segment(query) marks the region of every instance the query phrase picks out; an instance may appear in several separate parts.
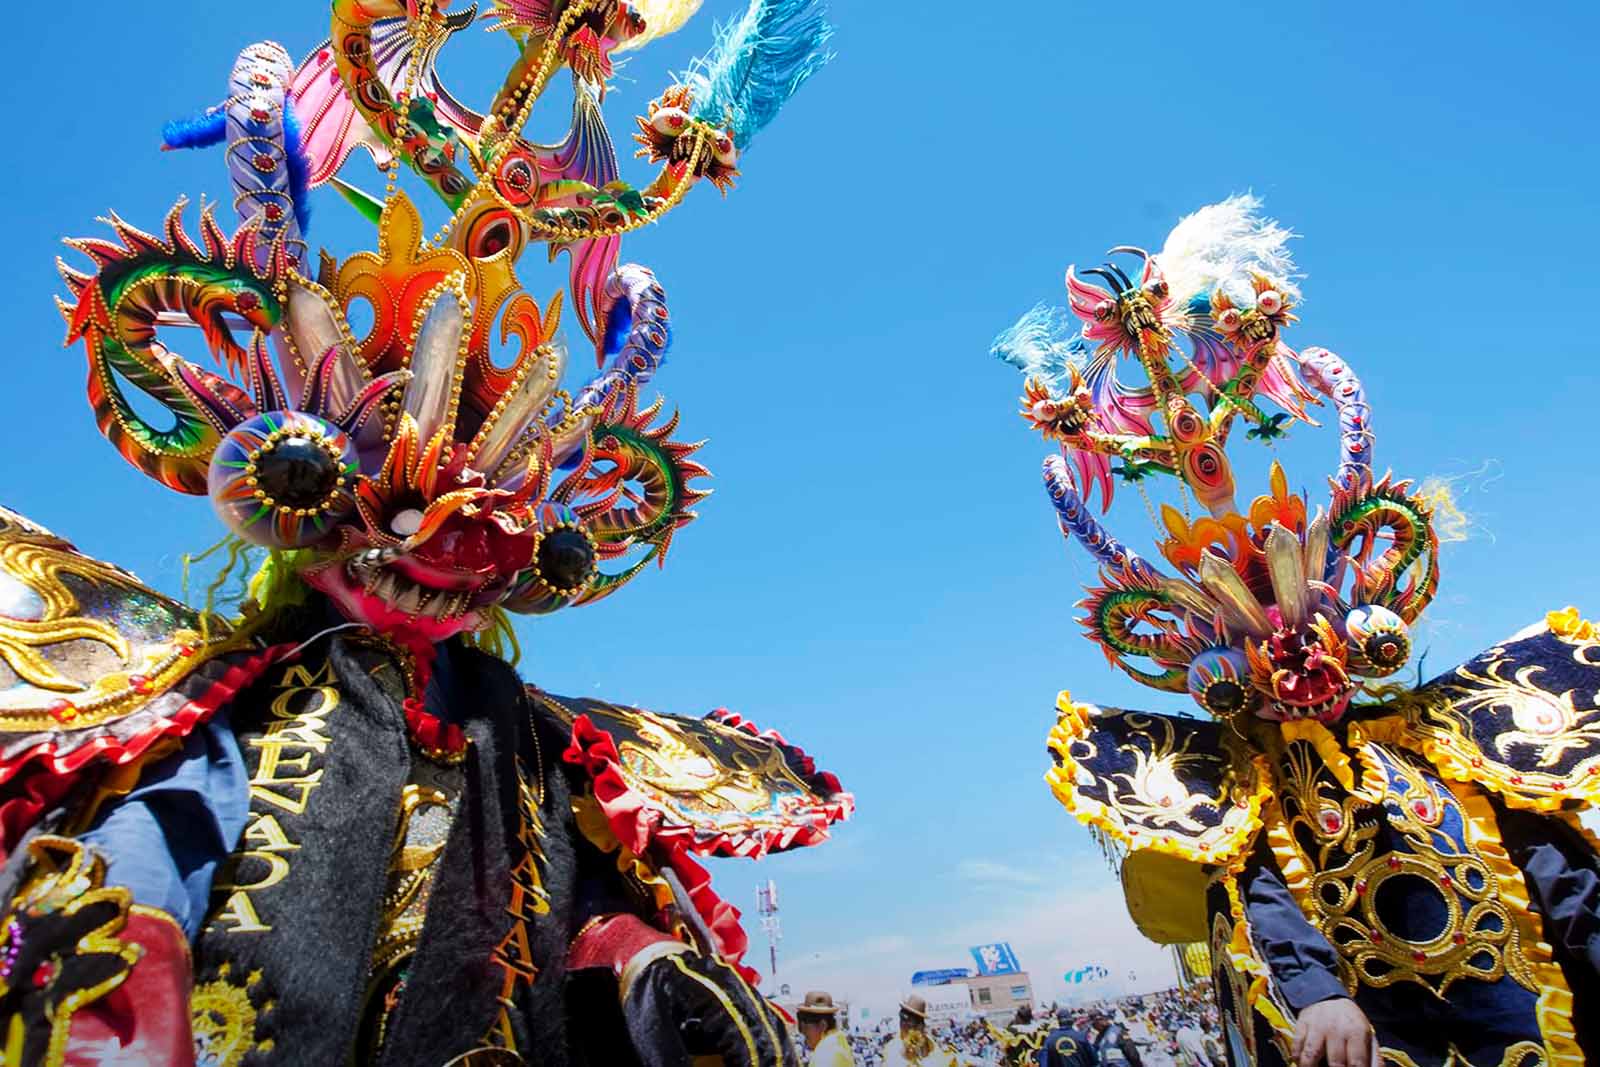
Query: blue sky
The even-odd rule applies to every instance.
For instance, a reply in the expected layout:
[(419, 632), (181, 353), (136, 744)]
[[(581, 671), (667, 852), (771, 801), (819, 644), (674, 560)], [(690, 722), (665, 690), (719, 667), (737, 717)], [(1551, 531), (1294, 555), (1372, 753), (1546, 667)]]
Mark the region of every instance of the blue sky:
[[(1061, 543), (1037, 474), (1044, 448), (1015, 417), (1016, 375), (985, 355), (990, 337), (1039, 299), (1062, 300), (1062, 271), (1121, 242), (1157, 246), (1181, 213), (1249, 188), (1298, 233), (1306, 299), (1291, 341), (1334, 348), (1362, 374), (1378, 420), (1378, 464), (1409, 476), (1455, 475), (1475, 536), (1451, 548), (1425, 640), (1429, 668), (1440, 668), (1569, 602), (1600, 614), (1595, 462), (1600, 376), (1594, 332), (1596, 42), (1600, 19), (1591, 5), (1388, 5), (1380, 17), (1337, 5), (1161, 6), (1024, 0), (1004, 5), (836, 3), (838, 58), (755, 144), (727, 201), (708, 188), (624, 251), (661, 275), (676, 319), (677, 347), (658, 381), (718, 478), (700, 519), (677, 539), (668, 566), (603, 604), (523, 624), (526, 676), (549, 689), (695, 713), (724, 704), (803, 743), (857, 793), (860, 814), (826, 847), (757, 865), (718, 863), (723, 893), (752, 912), (756, 880), (777, 877), (784, 905), (783, 981), (850, 992), (881, 1012), (914, 968), (966, 964), (965, 946), (1008, 938), (1047, 996), (1063, 971), (1099, 962), (1159, 982), (1161, 957), (1133, 936), (1105, 863), (1041, 782), (1054, 693), (1154, 708), (1182, 706), (1121, 679), (1077, 633), (1072, 605), (1091, 570)], [(302, 56), (326, 34), (326, 5), (312, 1), (250, 6), (169, 0), (154, 18), (69, 5), (22, 5), (1, 45), (17, 162), (2, 219), (11, 243), (1, 269), (12, 324), (1, 403), (7, 503), (174, 592), (180, 553), (209, 545), (220, 532), (204, 501), (177, 497), (136, 475), (94, 432), (79, 351), (62, 351), (53, 262), (60, 236), (94, 234), (106, 209), (153, 228), (176, 196), (226, 193), (220, 156), (156, 152), (161, 122), (219, 99), (236, 50), (268, 36)], [(618, 134), (738, 1), (709, 0), (697, 21), (632, 62), (607, 107)], [(505, 42), (474, 33), (446, 74), (480, 106), (503, 67)], [(1331, 431), (1301, 430), (1278, 450), (1293, 483), (1319, 494), (1335, 450)], [(373, 243), (352, 211), (322, 198), (310, 236), (344, 256)], [(1253, 444), (1235, 459), (1243, 493), (1263, 488), (1267, 453)], [(1113, 512), (1117, 530), (1142, 545), (1151, 531), (1131, 494)], [(566, 109), (552, 102), (531, 132), (554, 140)], [(524, 280), (542, 297), (559, 277), (529, 267)]]

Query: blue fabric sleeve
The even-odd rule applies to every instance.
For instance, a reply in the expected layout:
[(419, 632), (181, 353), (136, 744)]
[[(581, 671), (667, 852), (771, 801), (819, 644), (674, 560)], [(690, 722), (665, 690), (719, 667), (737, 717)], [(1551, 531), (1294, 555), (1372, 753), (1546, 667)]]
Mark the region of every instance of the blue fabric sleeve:
[(82, 838), (108, 859), (107, 882), (127, 887), (138, 904), (160, 909), (177, 921), (191, 940), (197, 935), (207, 910), (213, 877), (241, 836), (248, 814), (248, 776), (238, 744), (223, 712), (219, 712), (185, 739), (181, 749), (147, 768), (130, 794), (107, 802)]
[(1270, 856), (1258, 850), (1240, 880), (1251, 936), (1289, 1005), (1297, 1012), (1318, 1002), (1348, 995), (1339, 977), (1337, 951), (1307, 919), (1287, 887)]
[(1587, 966), (1593, 975), (1600, 976), (1600, 874), (1596, 870), (1596, 857), (1585, 841), (1554, 818), (1520, 810), (1501, 808), (1498, 814), (1504, 842), (1511, 857), (1523, 873), (1536, 909), (1541, 914), (1545, 938), (1558, 948), (1558, 957)]

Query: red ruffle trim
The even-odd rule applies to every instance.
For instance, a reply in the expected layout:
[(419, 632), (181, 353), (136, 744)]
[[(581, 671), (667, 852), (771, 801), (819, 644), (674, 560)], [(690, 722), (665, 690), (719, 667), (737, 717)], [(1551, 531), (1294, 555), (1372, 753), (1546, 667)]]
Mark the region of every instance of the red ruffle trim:
[[(73, 780), (69, 776), (94, 762), (122, 766), (137, 759), (162, 738), (183, 738), (296, 646), (286, 644), (271, 647), (231, 666), (199, 695), (188, 700), (178, 711), (134, 735), (120, 739), (105, 735), (58, 755), (55, 737), (48, 738), (9, 760), (0, 761), (0, 784), (6, 783), (32, 765), (37, 765), (0, 805), (0, 850), (8, 855), (22, 835), (47, 807), (59, 800)], [(191, 673), (179, 686), (197, 677)]]
[(749, 945), (738, 908), (719, 897), (712, 888), (710, 874), (694, 859), (695, 854), (759, 858), (767, 852), (819, 843), (827, 838), (829, 824), (846, 818), (854, 809), (854, 798), (841, 790), (836, 776), (816, 772), (813, 760), (774, 731), (761, 732), (752, 724), (721, 708), (707, 717), (782, 746), (793, 765), (818, 789), (830, 790), (819, 802), (812, 818), (786, 827), (769, 828), (758, 834), (732, 834), (684, 824), (670, 824), (626, 783), (621, 773), (621, 758), (613, 738), (586, 715), (578, 715), (572, 725), (572, 741), (562, 758), (588, 772), (595, 797), (618, 839), (638, 856), (665, 863), (678, 875), (693, 905), (716, 942), (717, 953), (753, 984), (760, 984), (757, 972), (740, 962)]

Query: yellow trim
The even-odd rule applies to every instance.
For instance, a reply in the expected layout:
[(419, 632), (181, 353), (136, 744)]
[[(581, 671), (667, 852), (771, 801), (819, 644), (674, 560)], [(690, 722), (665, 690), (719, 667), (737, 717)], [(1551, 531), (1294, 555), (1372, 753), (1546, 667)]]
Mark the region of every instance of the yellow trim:
[(1369, 742), (1386, 743), (1415, 751), (1407, 742), (1410, 727), (1400, 715), (1352, 723), (1347, 734), (1349, 746), (1356, 752), (1363, 768), (1363, 778), (1359, 789), (1351, 792), (1372, 804), (1381, 804), (1389, 789), (1388, 776), (1376, 757), (1366, 749)]
[[(1249, 977), (1250, 981), (1246, 994), (1246, 1010), (1260, 1014), (1272, 1028), (1276, 1036), (1288, 1045), (1293, 1039), (1295, 1026), (1278, 1008), (1267, 994), (1271, 984), (1271, 971), (1257, 956), (1250, 935), (1250, 928), (1236, 878), (1228, 875), (1223, 882), (1232, 921), (1232, 932), (1227, 951), (1230, 964), (1236, 971)], [(1253, 1026), (1250, 1019), (1240, 1021)]]
[(618, 873), (635, 878), (651, 895), (652, 900), (657, 909), (664, 909), (676, 904), (675, 894), (656, 867), (627, 848), (616, 836), (598, 802), (590, 792), (572, 798), (571, 807), (579, 833), (604, 854), (615, 853)]
[[(1496, 759), (1485, 757), (1477, 746), (1460, 743), (1453, 737), (1416, 720), (1423, 707), (1420, 701), (1401, 699), (1396, 714), (1352, 725), (1352, 738), (1359, 727), (1368, 737), (1400, 746), (1423, 757), (1448, 782), (1485, 785), (1511, 807), (1549, 814), (1561, 811), (1572, 803), (1591, 804), (1600, 798), (1600, 775), (1583, 771), (1560, 777), (1535, 771), (1518, 771)], [(1592, 759), (1582, 767), (1593, 765)], [(1553, 788), (1559, 782), (1563, 789)]]
[(750, 997), (757, 1010), (759, 1019), (774, 1048), (781, 1055), (784, 1045), (772, 1023), (771, 1012), (767, 1009), (767, 1002), (761, 994), (750, 986), (736, 966), (726, 968)]
[[(1285, 745), (1290, 745), (1297, 741), (1304, 741), (1312, 747), (1347, 793), (1374, 798), (1381, 798), (1386, 780), (1383, 771), (1368, 760), (1362, 760), (1362, 782), (1355, 781), (1355, 767), (1346, 751), (1327, 727), (1309, 718), (1298, 718), (1277, 724)], [(1362, 744), (1357, 733), (1360, 726), (1353, 724), (1350, 728), (1350, 747), (1358, 750)]]
[[(1264, 754), (1251, 757), (1255, 788), (1241, 801), (1236, 790), (1230, 811), (1224, 813), (1222, 824), (1195, 838), (1169, 831), (1138, 828), (1130, 832), (1119, 810), (1078, 793), (1075, 782), (1080, 768), (1070, 753), (1071, 742), (1086, 737), (1092, 730), (1090, 706), (1074, 703), (1065, 689), (1057, 697), (1058, 720), (1049, 735), (1047, 745), (1060, 761), (1046, 772), (1045, 779), (1058, 801), (1081, 823), (1098, 829), (1129, 851), (1153, 850), (1205, 865), (1240, 866), (1261, 824), (1261, 807), (1271, 795), (1271, 767)], [(1220, 797), (1225, 805), (1230, 798)]]
[(680, 942), (671, 941), (655, 942), (641, 950), (628, 959), (620, 972), (618, 984), (619, 1001), (625, 1002), (633, 986), (644, 969), (658, 960), (690, 952), (689, 946)]
[(1313, 871), (1301, 853), (1289, 829), (1280, 807), (1274, 797), (1264, 811), (1265, 838), (1288, 888), (1303, 912), (1309, 917), (1313, 914), (1307, 906), (1312, 889)]
[(1536, 976), (1539, 992), (1536, 1011), (1549, 1067), (1567, 1066), (1581, 1067), (1586, 1061), (1575, 1039), (1572, 1015), (1575, 1000), (1549, 945), (1543, 938), (1542, 920), (1532, 909), (1527, 887), (1519, 868), (1511, 860), (1502, 843), (1492, 805), (1478, 786), (1465, 782), (1454, 790), (1465, 814), (1468, 841), (1490, 867), (1497, 880), (1498, 894), (1517, 924), (1519, 939), (1511, 948), (1519, 950)]
[(1546, 613), (1546, 624), (1551, 632), (1561, 638), (1583, 642), (1600, 640), (1600, 629), (1594, 622), (1583, 619), (1577, 608), (1570, 605), (1566, 608)]
[(727, 993), (714, 983), (704, 976), (692, 971), (685, 965), (681, 954), (676, 954), (670, 957), (672, 964), (687, 977), (705, 987), (721, 1004), (739, 1031), (744, 1041), (748, 1057), (748, 1062), (753, 1065), (759, 1062), (753, 1036)]

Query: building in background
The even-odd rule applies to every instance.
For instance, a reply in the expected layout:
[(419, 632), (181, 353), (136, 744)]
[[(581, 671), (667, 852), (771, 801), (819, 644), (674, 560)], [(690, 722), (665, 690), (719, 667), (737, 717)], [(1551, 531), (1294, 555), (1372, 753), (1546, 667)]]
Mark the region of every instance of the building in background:
[(1031, 1012), (1035, 1007), (1031, 981), (1026, 971), (1016, 971), (1002, 974), (968, 976), (953, 983), (966, 986), (970, 994), (972, 1010), (995, 1023), (1009, 1022), (1019, 1007), (1027, 1006)]

